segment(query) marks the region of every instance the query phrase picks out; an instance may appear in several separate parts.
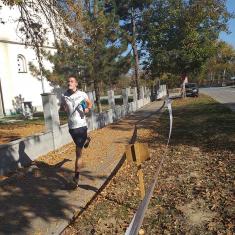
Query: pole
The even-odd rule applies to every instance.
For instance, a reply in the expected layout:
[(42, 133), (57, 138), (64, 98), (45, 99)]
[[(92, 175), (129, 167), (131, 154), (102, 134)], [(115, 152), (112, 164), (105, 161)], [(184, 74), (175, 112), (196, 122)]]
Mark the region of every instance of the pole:
[(145, 195), (145, 191), (144, 180), (144, 176), (143, 171), (141, 165), (141, 163), (138, 167), (137, 173), (139, 181), (140, 193), (140, 194), (142, 201)]
[(142, 201), (145, 195), (145, 189), (144, 180), (144, 176), (142, 168), (141, 154), (140, 145), (136, 144), (138, 145), (134, 145), (136, 159), (137, 167), (137, 173), (139, 182), (140, 194)]

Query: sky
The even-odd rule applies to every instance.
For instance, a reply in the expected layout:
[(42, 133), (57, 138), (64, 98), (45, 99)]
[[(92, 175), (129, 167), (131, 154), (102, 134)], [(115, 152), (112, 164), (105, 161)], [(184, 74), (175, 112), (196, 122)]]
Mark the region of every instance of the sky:
[[(235, 19), (231, 19), (233, 20), (230, 20), (228, 24), (229, 28), (230, 34), (222, 33), (220, 35), (220, 39), (230, 44), (235, 48)], [(229, 12), (235, 12), (235, 0), (227, 0), (227, 7)]]

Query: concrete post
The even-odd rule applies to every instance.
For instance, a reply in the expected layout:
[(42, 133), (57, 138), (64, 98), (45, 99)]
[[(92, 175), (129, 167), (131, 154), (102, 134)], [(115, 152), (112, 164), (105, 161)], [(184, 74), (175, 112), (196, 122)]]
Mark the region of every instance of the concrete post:
[(133, 101), (136, 102), (137, 102), (137, 88), (135, 86), (132, 90), (133, 94)]
[(129, 91), (128, 93), (128, 88), (124, 88), (126, 89), (122, 89), (123, 105), (127, 105), (128, 103), (128, 95)]
[(127, 89), (128, 95), (129, 97), (131, 93), (131, 88), (129, 87), (125, 88)]
[(149, 91), (147, 87), (145, 87), (145, 98), (147, 98), (149, 94)]
[(108, 102), (111, 108), (113, 108), (115, 106), (115, 102), (114, 91), (113, 90), (109, 90), (108, 93)]
[(144, 87), (144, 90), (145, 98), (148, 98), (150, 95), (150, 91), (148, 87)]
[(138, 100), (137, 91), (137, 87), (135, 87), (132, 89), (133, 97), (133, 102), (134, 104), (133, 109), (135, 112), (138, 108)]
[(43, 93), (45, 94), (41, 94), (42, 98), (43, 107), (44, 113), (44, 117), (46, 130), (51, 131), (58, 130), (60, 125), (59, 115), (58, 110), (59, 109), (56, 98), (56, 95), (51, 93)]
[(88, 126), (90, 131), (95, 130), (97, 129), (96, 114), (95, 112), (91, 111), (91, 115), (90, 115), (89, 119), (86, 119), (90, 122), (88, 122)]
[(94, 108), (96, 104), (96, 95), (95, 91), (92, 91), (94, 103)]
[(94, 100), (96, 99), (96, 95), (95, 91), (92, 91), (93, 96)]
[(147, 97), (148, 99), (151, 95), (151, 91), (150, 88), (147, 88)]
[(168, 94), (167, 85), (165, 85), (165, 96), (169, 95)]
[(144, 87), (142, 85), (140, 88), (140, 99), (144, 99)]
[(87, 94), (89, 98), (92, 103), (92, 112), (94, 109), (94, 105), (95, 101), (94, 103), (95, 99), (93, 95), (93, 92), (87, 92)]

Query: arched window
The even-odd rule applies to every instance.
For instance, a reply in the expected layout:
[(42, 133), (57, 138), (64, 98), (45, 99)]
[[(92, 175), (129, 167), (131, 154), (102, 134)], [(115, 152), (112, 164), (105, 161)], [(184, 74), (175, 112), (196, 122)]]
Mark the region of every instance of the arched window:
[(17, 59), (18, 73), (26, 73), (27, 71), (26, 59), (25, 58), (23, 55), (19, 55), (18, 54)]

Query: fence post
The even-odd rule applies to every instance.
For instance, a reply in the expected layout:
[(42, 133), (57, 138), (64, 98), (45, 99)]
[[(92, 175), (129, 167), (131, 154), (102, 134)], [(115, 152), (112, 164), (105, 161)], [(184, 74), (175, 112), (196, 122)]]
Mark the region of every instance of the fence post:
[(57, 140), (56, 136), (58, 133), (60, 127), (60, 123), (59, 114), (58, 112), (59, 108), (57, 102), (56, 95), (52, 93), (45, 93), (41, 94), (43, 106), (44, 114), (45, 129), (48, 131), (52, 131), (52, 135), (54, 148), (55, 150), (57, 147), (57, 142), (60, 140)]
[(108, 93), (108, 102), (110, 107), (113, 108), (114, 108), (115, 104), (114, 90), (113, 92), (113, 90), (109, 90)]
[(123, 105), (127, 105), (128, 103), (128, 95), (129, 91), (128, 93), (128, 88), (124, 88), (126, 89), (122, 89)]
[(56, 98), (56, 95), (51, 93), (43, 93), (45, 94), (41, 94), (43, 106), (44, 114), (44, 118), (46, 130), (55, 130), (59, 128), (60, 124), (58, 109), (59, 109)]
[(137, 103), (138, 99), (137, 94), (137, 89), (135, 86), (132, 90), (133, 94), (133, 102), (134, 104), (133, 111), (136, 111), (137, 107), (138, 109)]
[(140, 88), (140, 99), (144, 99), (144, 87), (142, 85)]
[(133, 101), (136, 102), (137, 102), (137, 88), (135, 86), (132, 90), (133, 94)]
[(88, 92), (87, 93), (87, 94), (92, 104), (92, 111), (94, 109), (94, 105), (95, 101), (94, 103), (95, 99), (92, 91)]

